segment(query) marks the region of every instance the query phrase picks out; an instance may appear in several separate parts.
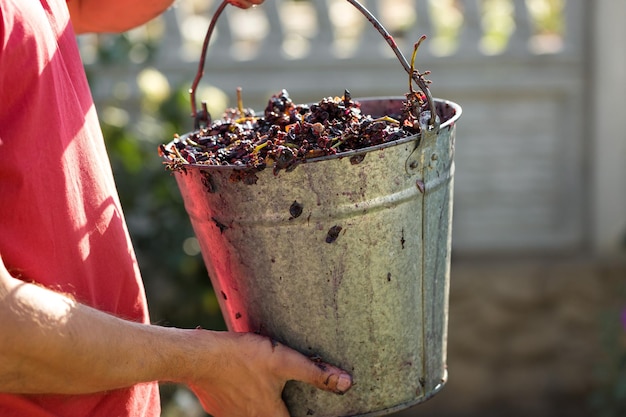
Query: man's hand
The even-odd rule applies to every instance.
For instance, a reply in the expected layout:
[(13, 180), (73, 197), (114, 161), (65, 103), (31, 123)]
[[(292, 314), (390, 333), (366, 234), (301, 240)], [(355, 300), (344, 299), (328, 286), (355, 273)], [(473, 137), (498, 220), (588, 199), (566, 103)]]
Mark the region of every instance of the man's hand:
[(252, 6), (262, 4), (264, 0), (227, 0), (233, 5), (242, 8), (247, 9), (245, 8), (249, 8)]
[[(172, 5), (174, 0), (148, 0), (127, 2), (127, 0), (68, 0), (67, 3), (75, 33), (102, 32), (123, 32), (146, 23), (159, 15)], [(264, 0), (228, 0), (231, 4), (241, 8), (246, 8), (263, 3)]]
[(248, 333), (214, 332), (195, 330), (194, 338), (198, 341), (197, 347), (208, 342), (207, 350), (211, 355), (206, 364), (196, 363), (196, 372), (187, 383), (197, 396), (208, 413), (216, 417), (254, 417), (258, 416), (289, 417), (288, 410), (280, 397), (287, 380), (299, 380), (321, 389), (339, 394), (345, 393), (352, 386), (352, 379), (346, 372), (333, 366), (313, 361), (300, 353), (268, 338)]

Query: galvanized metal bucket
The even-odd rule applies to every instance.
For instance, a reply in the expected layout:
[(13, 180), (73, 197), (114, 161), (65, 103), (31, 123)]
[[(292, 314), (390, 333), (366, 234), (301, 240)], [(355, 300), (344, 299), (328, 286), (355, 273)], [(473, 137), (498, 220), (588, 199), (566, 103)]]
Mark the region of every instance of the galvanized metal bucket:
[[(442, 125), (409, 138), (371, 148), (310, 160), (291, 171), (282, 171), (275, 175), (270, 168), (256, 173), (255, 181), (231, 181), (232, 176), (240, 167), (188, 165), (174, 173), (229, 330), (240, 332), (259, 332), (311, 356), (317, 356), (352, 373), (355, 385), (343, 397), (291, 380), (282, 394), (292, 417), (378, 416), (398, 411), (427, 400), (441, 389), (447, 380), (446, 355), (455, 126), (462, 110), (457, 104), (442, 100), (433, 100)], [(364, 113), (380, 116), (399, 113), (405, 97), (358, 99)]]

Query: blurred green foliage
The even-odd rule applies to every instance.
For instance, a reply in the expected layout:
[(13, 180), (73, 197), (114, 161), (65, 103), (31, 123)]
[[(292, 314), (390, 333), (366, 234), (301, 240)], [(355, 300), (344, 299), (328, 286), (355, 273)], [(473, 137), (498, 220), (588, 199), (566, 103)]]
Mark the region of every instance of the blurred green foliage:
[[(200, 327), (223, 330), (225, 326), (178, 189), (173, 175), (165, 170), (157, 151), (158, 145), (172, 139), (174, 134), (184, 132), (192, 128), (186, 87), (171, 89), (164, 78), (154, 69), (150, 68), (151, 54), (148, 54), (135, 79), (123, 88), (118, 85), (115, 90), (123, 91), (138, 89), (139, 95), (113, 93), (109, 98), (97, 103), (100, 120), (121, 201), (144, 280), (153, 322), (168, 326), (191, 328)], [(98, 59), (94, 65), (113, 67), (120, 64), (127, 65), (130, 43), (125, 35), (106, 35), (99, 38)], [(86, 68), (92, 88), (96, 88), (101, 80), (92, 73), (89, 64)], [(160, 95), (151, 90), (156, 85), (160, 86)], [(155, 51), (154, 45), (147, 44), (145, 50)]]
[[(152, 320), (161, 324), (185, 327), (224, 328), (201, 256), (196, 253), (190, 254), (184, 251), (184, 244), (193, 238), (193, 233), (173, 176), (165, 170), (158, 156), (154, 139), (165, 141), (172, 136), (172, 132), (157, 138), (142, 138), (136, 128), (127, 128), (111, 125), (103, 121), (102, 125), (121, 200), (143, 275), (151, 311)], [(170, 102), (176, 100), (176, 94), (164, 104), (165, 108), (173, 106)], [(168, 110), (159, 108), (159, 114)]]

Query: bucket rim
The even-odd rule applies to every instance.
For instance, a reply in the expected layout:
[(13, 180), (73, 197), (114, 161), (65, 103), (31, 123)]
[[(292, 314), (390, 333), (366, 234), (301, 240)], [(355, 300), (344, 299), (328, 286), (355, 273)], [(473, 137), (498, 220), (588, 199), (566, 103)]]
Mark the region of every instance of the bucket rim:
[(362, 414), (358, 414), (350, 417), (380, 417), (406, 410), (431, 399), (441, 391), (446, 385), (448, 381), (448, 370), (444, 369), (440, 382), (431, 390), (421, 396), (406, 402), (387, 408)]
[[(373, 146), (341, 152), (336, 154), (304, 159), (301, 163), (306, 164), (330, 160), (348, 158), (392, 147), (419, 140), (422, 135), (418, 133), (407, 137)], [(452, 128), (460, 117), (462, 113), (462, 107), (457, 103), (449, 100), (437, 98), (433, 98), (433, 102), (448, 106), (454, 109), (454, 115), (439, 125), (439, 131)], [(256, 171), (258, 169), (249, 166), (227, 165), (213, 165), (194, 163), (187, 163), (180, 167), (186, 169), (193, 168), (207, 170), (227, 171), (232, 170), (241, 171), (252, 170)], [(405, 100), (406, 98), (402, 96), (384, 96), (380, 97), (369, 97), (355, 98), (354, 100), (358, 102), (375, 101), (386, 101)], [(176, 140), (183, 140), (196, 131), (194, 130), (183, 134), (164, 145), (169, 148)], [(166, 161), (172, 161), (165, 154), (162, 158)]]

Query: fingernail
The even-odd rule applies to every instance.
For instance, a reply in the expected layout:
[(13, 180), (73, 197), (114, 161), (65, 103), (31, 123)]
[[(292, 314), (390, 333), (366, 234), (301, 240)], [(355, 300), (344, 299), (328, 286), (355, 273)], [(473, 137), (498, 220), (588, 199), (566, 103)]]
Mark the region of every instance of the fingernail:
[(352, 379), (350, 375), (346, 374), (340, 374), (337, 381), (336, 388), (337, 391), (342, 394), (349, 390), (352, 385)]

